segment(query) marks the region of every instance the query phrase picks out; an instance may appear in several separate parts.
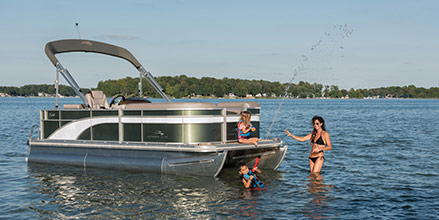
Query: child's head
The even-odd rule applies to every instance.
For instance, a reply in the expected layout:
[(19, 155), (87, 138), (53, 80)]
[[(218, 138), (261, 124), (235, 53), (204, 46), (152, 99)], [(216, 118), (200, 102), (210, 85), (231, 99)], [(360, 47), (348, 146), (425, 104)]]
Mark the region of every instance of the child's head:
[(249, 169), (245, 163), (241, 162), (239, 165), (239, 174), (245, 175), (246, 174), (249, 172)]
[(241, 114), (240, 120), (242, 120), (245, 125), (248, 126), (250, 125), (251, 113), (248, 111), (242, 111)]

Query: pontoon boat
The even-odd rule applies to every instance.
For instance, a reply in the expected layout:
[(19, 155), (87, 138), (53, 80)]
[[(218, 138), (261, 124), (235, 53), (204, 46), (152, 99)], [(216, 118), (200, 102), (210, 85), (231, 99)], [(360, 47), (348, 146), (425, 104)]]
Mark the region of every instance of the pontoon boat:
[[(260, 140), (258, 146), (238, 143), (236, 127), (241, 111), (250, 111), (252, 115), (252, 123), (256, 128), (255, 136), (259, 137), (260, 113), (260, 105), (256, 102), (225, 102), (216, 104), (212, 103), (171, 102), (165, 92), (153, 77), (128, 50), (117, 46), (90, 40), (60, 40), (47, 43), (45, 47), (46, 54), (56, 68), (56, 103), (54, 109), (40, 111), (40, 122), (38, 138), (30, 136), (28, 162), (77, 165), (85, 168), (92, 167), (158, 172), (169, 174), (218, 176), (224, 166), (235, 166), (241, 161), (252, 164), (260, 154), (259, 169), (278, 169), (288, 149), (278, 139)], [(63, 67), (54, 55), (69, 52), (88, 52), (104, 54), (125, 59), (135, 66), (139, 73), (139, 93), (142, 97), (142, 80), (144, 76), (152, 86), (167, 102), (161, 103), (153, 103), (143, 98), (135, 98), (115, 97), (110, 103), (103, 91), (91, 91), (84, 94), (68, 70)], [(58, 95), (59, 75), (63, 77), (82, 100), (83, 104), (64, 104), (61, 110), (58, 106)], [(114, 100), (121, 100), (117, 104)]]

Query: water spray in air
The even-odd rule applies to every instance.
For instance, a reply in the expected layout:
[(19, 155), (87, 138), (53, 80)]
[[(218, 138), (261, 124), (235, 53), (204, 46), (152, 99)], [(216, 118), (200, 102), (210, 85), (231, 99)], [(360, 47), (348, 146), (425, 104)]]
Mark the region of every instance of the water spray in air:
[[(345, 38), (352, 34), (353, 30), (348, 28), (346, 23), (345, 25), (334, 25), (334, 26), (331, 32), (324, 32), (323, 36), (313, 45), (311, 46), (310, 50), (307, 55), (302, 55), (300, 61), (299, 65), (293, 70), (293, 75), (291, 79), (288, 83), (283, 95), (280, 103), (269, 128), (266, 134), (265, 139), (269, 139), (271, 131), (273, 126), (276, 121), (278, 115), (285, 100), (288, 95), (293, 82), (298, 75), (304, 73), (307, 65), (310, 60), (315, 60), (322, 63), (327, 62), (328, 58), (333, 55), (334, 51), (343, 49), (343, 43)], [(322, 53), (326, 52), (326, 56)], [(341, 58), (344, 56), (340, 56)], [(321, 58), (321, 60), (317, 59)]]

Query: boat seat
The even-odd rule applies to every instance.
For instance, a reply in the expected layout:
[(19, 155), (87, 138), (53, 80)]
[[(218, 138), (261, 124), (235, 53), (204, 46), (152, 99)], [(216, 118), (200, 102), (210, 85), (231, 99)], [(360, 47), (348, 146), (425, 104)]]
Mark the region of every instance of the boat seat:
[(85, 100), (86, 99), (89, 105), (92, 109), (108, 109), (109, 107), (109, 105), (108, 100), (106, 96), (102, 91), (98, 90), (91, 90), (93, 91), (89, 91), (85, 96)]
[(175, 102), (171, 102), (173, 103), (130, 103), (125, 106), (125, 109), (174, 109), (195, 108), (217, 108), (216, 104), (210, 103), (206, 103), (194, 102), (196, 103), (184, 102), (179, 103)]

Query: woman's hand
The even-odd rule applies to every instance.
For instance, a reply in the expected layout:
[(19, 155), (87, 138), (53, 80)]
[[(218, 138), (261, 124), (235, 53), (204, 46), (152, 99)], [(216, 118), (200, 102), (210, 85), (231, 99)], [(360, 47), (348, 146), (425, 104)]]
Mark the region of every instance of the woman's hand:
[(285, 133), (290, 137), (291, 137), (296, 140), (301, 141), (301, 142), (306, 141), (311, 139), (312, 133), (308, 134), (307, 136), (303, 137), (296, 136), (292, 134), (287, 130), (284, 130)]

